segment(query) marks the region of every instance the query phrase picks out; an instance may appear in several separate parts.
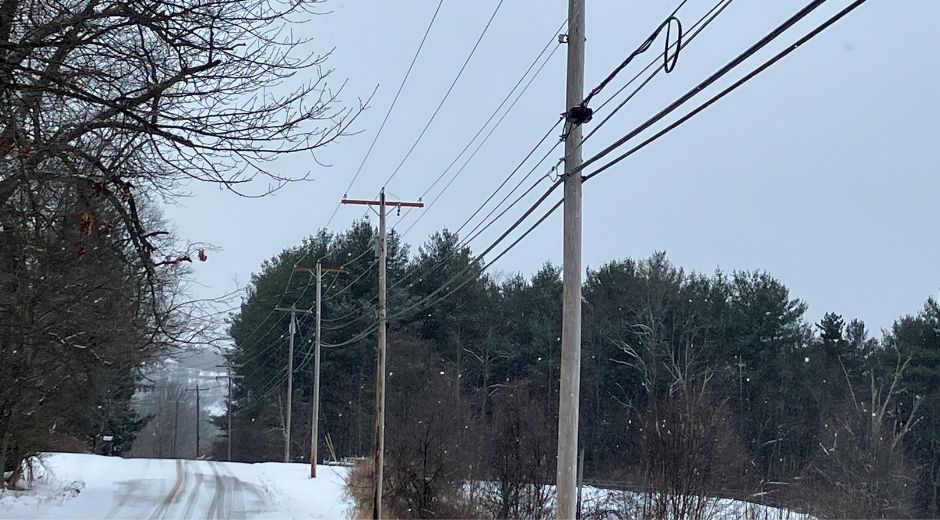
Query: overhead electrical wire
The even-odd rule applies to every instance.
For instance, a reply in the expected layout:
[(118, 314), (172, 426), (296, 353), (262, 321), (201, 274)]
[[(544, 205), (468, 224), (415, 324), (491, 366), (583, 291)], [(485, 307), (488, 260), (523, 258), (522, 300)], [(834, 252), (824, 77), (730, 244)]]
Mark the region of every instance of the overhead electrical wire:
[[(436, 19), (443, 4), (443, 0), (440, 0), (432, 16), (416, 51), (409, 65), (390, 106), (385, 115), (381, 124), (372, 141), (357, 170), (346, 189), (347, 194), (352, 187), (359, 176), (398, 101), (404, 87), (411, 73), (424, 46)], [(328, 229), (341, 206), (341, 202), (338, 202), (324, 227)], [(283, 299), (286, 295), (293, 277), (293, 271), (288, 279), (281, 297), (276, 306), (283, 302)], [(262, 322), (267, 321), (274, 312), (272, 309)], [(298, 263), (307, 257), (308, 251), (297, 261)]]
[[(589, 180), (671, 131), (712, 105), (800, 47), (867, 1), (868, 0), (855, 0), (855, 1), (809, 33), (734, 83), (700, 105), (693, 110), (631, 149), (610, 161), (583, 177), (584, 182)], [(666, 109), (671, 112), (675, 103)], [(649, 126), (645, 124), (640, 127), (645, 128)], [(598, 159), (592, 158), (592, 163)], [(630, 132), (628, 136), (636, 133)]]
[[(272, 382), (260, 394), (252, 398), (248, 404), (240, 405), (236, 411), (243, 412), (263, 401), (282, 385), (286, 383), (288, 368), (285, 366), (277, 370), (276, 375), (272, 378)], [(299, 372), (309, 364), (315, 346), (310, 345), (303, 354), (303, 360), (297, 366), (293, 368), (293, 372)], [(308, 328), (307, 333), (301, 336), (299, 342), (294, 345), (301, 347), (313, 343), (309, 338), (314, 332), (314, 328)], [(255, 375), (261, 368), (256, 367)], [(238, 385), (237, 380), (234, 384)]]
[[(598, 110), (605, 106), (624, 90), (636, 81), (644, 73), (662, 58), (662, 64), (626, 99), (579, 143), (579, 148), (602, 126), (634, 96), (654, 78), (659, 71), (665, 70), (670, 50), (675, 47), (675, 57), (684, 48), (690, 44), (733, 0), (721, 0), (707, 12), (690, 28), (691, 36), (683, 43), (681, 38), (670, 44), (668, 38), (663, 52), (653, 60), (598, 108)], [(489, 220), (490, 216), (504, 204), (535, 171), (547, 157), (546, 154), (514, 187), (468, 234), (467, 238), (461, 241), (462, 245), (469, 244), (484, 232), (537, 187), (542, 181), (541, 177), (493, 219)], [(661, 30), (678, 12), (686, 2), (682, 2), (636, 51), (631, 54), (615, 71), (618, 72), (636, 56), (649, 47)], [(592, 95), (598, 93), (617, 74), (613, 73), (602, 82), (601, 88), (592, 89)], [(590, 95), (583, 103), (590, 101)], [(484, 204), (490, 202), (491, 196)], [(456, 232), (459, 234), (463, 226)]]
[(735, 68), (748, 58), (758, 52), (788, 29), (807, 16), (828, 0), (814, 0), (754, 44), (668, 106), (631, 131), (626, 134), (584, 162), (568, 174), (574, 174), (582, 171), (592, 164), (610, 153), (654, 124), (686, 102), (694, 97)]
[[(668, 53), (672, 46), (676, 47), (676, 55), (694, 40), (696, 36), (710, 24), (734, 0), (722, 0), (713, 7), (691, 27), (692, 35), (683, 43), (681, 38), (672, 44), (666, 43), (666, 47), (660, 56), (664, 61), (647, 79), (636, 88), (630, 96), (626, 99), (586, 136), (579, 142), (578, 149), (602, 126), (634, 96), (654, 78), (659, 71), (665, 70)], [(547, 157), (547, 153), (503, 198), (468, 234), (466, 238), (461, 241), (461, 245), (469, 244), (505, 215), (511, 209), (542, 183), (543, 177), (539, 178), (526, 190), (495, 217), (490, 221), (490, 217), (531, 176)], [(605, 106), (624, 90), (628, 87), (660, 59), (657, 57), (601, 105), (598, 110)], [(650, 40), (654, 40), (659, 31), (655, 31), (652, 36), (641, 48), (648, 45)], [(564, 161), (563, 157), (552, 169), (553, 172)], [(670, 16), (675, 16), (684, 1)], [(600, 89), (594, 89), (594, 93), (599, 93)], [(554, 151), (554, 146), (549, 152)], [(628, 58), (628, 62), (633, 58)]]
[[(352, 187), (360, 174), (390, 116), (411, 73), (443, 3), (441, 0), (436, 8), (423, 37), (391, 104), (381, 124), (355, 174), (347, 187), (346, 192)], [(428, 129), (459, 80), (483, 38), (504, 1), (500, 0), (489, 19), (454, 80), (409, 151), (396, 168), (385, 184), (389, 183), (399, 171)], [(281, 296), (276, 306), (282, 303), (288, 291), (294, 274), (292, 270)], [(276, 312), (272, 309), (259, 324), (249, 335), (253, 335)], [(250, 362), (273, 347), (273, 343), (242, 362)], [(367, 272), (367, 270), (339, 292), (332, 295), (333, 298), (347, 290)], [(339, 203), (330, 216), (326, 228), (332, 222), (340, 206)], [(367, 249), (355, 259), (346, 263), (344, 267), (365, 255), (371, 249)], [(283, 315), (265, 334), (264, 337), (283, 320)], [(309, 254), (308, 250), (297, 262), (301, 261)], [(308, 287), (304, 287), (305, 293)], [(298, 299), (302, 298), (303, 294)]]
[[(516, 167), (497, 189), (494, 193), (494, 195), (515, 175), (528, 160), (542, 145), (557, 127), (561, 120), (559, 120), (525, 156)], [(415, 271), (406, 274), (405, 276), (394, 281), (390, 287), (392, 289), (400, 285), (412, 276)], [(464, 225), (472, 219), (479, 211), (484, 206), (480, 206), (454, 234), (459, 234)], [(557, 145), (557, 142), (542, 158), (535, 168), (546, 158)], [(464, 241), (459, 241), (457, 250), (465, 244)], [(443, 266), (443, 260), (438, 263)], [(427, 271), (433, 272), (433, 267)], [(485, 205), (490, 199), (484, 202)]]
[[(551, 51), (503, 114), (492, 127), (463, 165), (445, 186), (432, 202), (427, 205), (417, 218), (400, 236), (405, 237), (411, 230), (431, 208), (457, 177), (499, 126), (532, 83), (541, 72), (558, 48), (557, 35), (567, 23), (567, 18), (553, 33), (546, 44), (495, 109), (449, 165), (442, 171), (421, 195), (422, 199), (428, 195), (431, 191), (457, 163), (470, 148), (476, 140), (499, 113), (519, 87), (523, 83), (545, 54), (552, 47)], [(402, 219), (407, 218), (413, 209), (409, 207)]]
[[(442, 6), (444, 0), (440, 0), (432, 16), (416, 51), (410, 63), (394, 97), (387, 111), (379, 128), (374, 137), (355, 174), (346, 187), (345, 193), (348, 193), (361, 173), (363, 168), (383, 130), (396, 104), (422, 50)], [(329, 228), (342, 203), (338, 203), (329, 218), (325, 227)]]
[[(681, 22), (676, 16), (679, 10), (686, 4), (688, 0), (683, 0), (664, 21), (660, 24), (640, 46), (629, 55), (583, 99), (580, 105), (585, 108), (593, 97), (599, 93), (624, 69), (638, 56), (647, 51), (658, 37), (664, 28), (668, 30), (663, 55), (665, 72), (669, 73), (675, 68), (682, 46), (682, 27)], [(667, 55), (671, 46), (670, 41), (672, 22), (676, 22), (677, 28), (677, 49), (671, 61)]]
[(344, 320), (355, 314), (359, 312), (358, 308), (348, 312), (340, 316), (333, 318), (321, 318), (321, 322), (328, 323)]
[[(557, 146), (557, 143), (513, 188), (476, 226), (469, 231), (462, 244), (468, 244), (474, 240), (503, 216), (541, 183), (543, 177), (538, 178), (527, 190), (491, 220), (490, 218), (521, 186), (531, 176), (547, 157)], [(684, 43), (679, 39), (671, 45), (667, 42), (667, 46), (661, 55), (665, 60), (671, 47), (676, 46), (676, 54), (693, 41), (697, 35), (715, 19), (734, 0), (722, 0), (711, 9), (691, 28), (692, 34)], [(633, 93), (616, 108), (579, 143), (578, 148), (594, 135), (598, 129), (608, 122), (613, 116), (618, 111), (655, 77), (660, 70), (664, 70), (666, 61), (633, 91)], [(632, 84), (644, 73), (658, 61), (658, 56), (597, 109), (599, 110), (605, 106), (624, 90)], [(554, 171), (557, 166), (563, 163), (564, 157), (550, 170)], [(675, 16), (678, 8), (672, 13), (671, 17)], [(461, 226), (457, 233), (464, 228)]]
[[(620, 94), (634, 83), (655, 64), (659, 62), (659, 57), (665, 58), (672, 46), (677, 46), (677, 52), (686, 47), (731, 4), (734, 0), (722, 0), (717, 3), (696, 22), (689, 30), (690, 36), (684, 40), (678, 40), (666, 48), (662, 54), (655, 58), (645, 67), (619, 89), (594, 111), (600, 110), (612, 101)], [(584, 143), (588, 140), (628, 103), (650, 82), (657, 76), (659, 72), (665, 70), (665, 60), (652, 73), (612, 110), (607, 114), (603, 120), (592, 128), (588, 135), (584, 137), (576, 149), (580, 149)]]
[[(534, 68), (557, 39), (557, 33), (567, 23), (566, 19), (553, 33), (548, 42), (534, 59), (519, 79), (502, 100), (498, 106), (454, 159), (424, 192), (421, 197), (425, 197), (433, 188), (460, 159), (486, 129), (489, 124), (499, 113)], [(549, 54), (529, 80), (496, 123), (470, 156), (472, 158), (493, 132), (505, 118), (544, 67), (557, 48), (556, 46)], [(325, 302), (346, 291), (367, 273), (362, 273), (361, 275), (334, 294), (327, 297), (324, 301)], [(420, 220), (427, 213), (423, 210), (414, 222), (399, 236), (404, 237)], [(525, 160), (547, 139), (554, 130), (554, 126), (528, 155)], [(469, 162), (469, 158), (458, 171), (451, 181), (464, 169)], [(440, 196), (440, 194), (425, 208), (429, 210)], [(409, 207), (402, 219), (406, 219), (413, 209)], [(377, 259), (372, 262), (371, 267), (377, 266)], [(449, 182), (442, 191), (441, 194), (450, 186)], [(396, 231), (397, 224), (391, 228), (392, 232)], [(394, 283), (391, 287), (395, 287), (398, 283)]]
[[(260, 337), (253, 343), (249, 344), (245, 344), (245, 339), (239, 347), (240, 350), (249, 350), (260, 342), (279, 324), (287, 317), (287, 314), (282, 314), (282, 316)], [(242, 364), (252, 361), (272, 348), (274, 344), (274, 342), (263, 349), (253, 354), (247, 359), (241, 360)], [(367, 248), (363, 253), (361, 253), (356, 257), (346, 262), (340, 266), (341, 269), (345, 268), (362, 258), (365, 254), (372, 250)], [(296, 301), (302, 299), (310, 285), (309, 282)], [(321, 321), (335, 321), (347, 317), (345, 316), (339, 318), (335, 318), (331, 320), (327, 319), (321, 319)], [(339, 275), (337, 272), (333, 279), (334, 283)], [(271, 310), (265, 319), (275, 311)], [(304, 315), (299, 319), (304, 319)], [(256, 330), (261, 327), (256, 327)]]
[[(854, 2), (795, 43), (754, 70), (743, 78), (662, 131), (640, 144), (637, 149), (648, 144), (689, 119), (772, 65), (835, 23), (867, 0), (855, 0)], [(507, 230), (483, 252), (476, 256), (474, 261), (460, 273), (415, 304), (389, 318), (396, 319), (422, 305), (426, 308), (439, 302), (473, 279), (468, 279), (442, 297), (429, 304), (431, 297), (457, 280), (473, 267), (478, 265), (490, 251), (503, 240), (531, 214), (562, 183), (560, 178)], [(708, 80), (716, 79), (738, 65), (748, 57), (771, 41), (779, 37), (784, 31), (809, 14), (825, 0), (816, 0), (803, 9), (739, 56), (730, 62), (731, 67), (725, 66), (692, 91), (696, 92), (714, 82)], [(496, 257), (476, 269), (485, 269), (519, 243), (521, 239), (543, 222), (554, 211), (564, 202), (558, 200), (542, 217)], [(585, 177), (586, 181), (634, 152), (632, 150), (602, 166), (600, 170)], [(637, 128), (649, 128), (649, 121)], [(687, 101), (691, 97), (683, 96), (678, 101)], [(592, 163), (599, 159), (598, 155), (591, 158)], [(634, 131), (626, 135), (635, 135), (639, 132)], [(678, 106), (674, 103), (667, 108)]]
[(387, 186), (399, 172), (427, 131), (447, 100), (479, 46), (491, 25), (504, 1), (500, 0), (480, 34), (451, 84), (414, 142), (393, 171), (383, 184), (383, 187)]
[[(387, 112), (380, 128), (373, 140), (356, 173), (349, 186), (347, 186), (347, 193), (360, 173), (365, 163), (368, 158), (390, 115), (393, 110), (399, 96), (411, 72), (430, 31), (441, 7), (443, 0), (438, 5), (434, 13), (422, 39), (417, 50), (401, 83), (394, 99)], [(386, 185), (392, 179), (407, 159), (429, 127), (434, 118), (440, 110), (450, 93), (453, 89), (476, 50), (498, 11), (502, 4), (502, 0), (497, 5), (482, 32), (464, 63), (450, 87), (442, 99), (434, 113), (427, 123), (412, 147), (403, 159), (399, 165), (386, 182)], [(435, 181), (426, 191), (425, 196), (430, 190), (456, 162), (460, 157), (469, 147), (476, 138), (485, 128), (499, 110), (509, 98), (528, 73), (550, 45), (554, 38), (551, 39), (549, 43), (536, 58), (513, 88), (495, 111), (477, 133), (465, 147), (461, 152), (442, 174)], [(608, 76), (603, 83), (593, 90), (585, 100), (585, 103), (605, 86), (621, 70), (637, 55), (641, 52), (645, 51), (663, 28), (663, 24), (661, 24), (640, 48), (624, 61), (615, 71), (615, 72)], [(507, 179), (503, 181), (494, 193), (489, 197), (486, 200), (471, 216), (458, 230), (458, 234), (468, 222), (480, 212), (485, 205), (489, 203), (498, 191), (502, 189), (505, 185), (515, 174), (528, 159), (537, 147), (540, 146), (548, 134), (536, 146), (526, 157), (523, 161), (510, 175)], [(688, 0), (683, 0), (670, 16), (664, 24), (670, 24), (671, 20), (679, 10)], [(290, 275), (284, 291), (277, 305), (281, 303), (286, 295), (291, 281), (293, 277), (293, 271)], [(274, 313), (273, 308), (257, 327), (249, 335), (253, 335), (270, 317)], [(495, 129), (512, 107), (519, 99), (521, 95), (520, 94), (506, 112), (496, 125), (491, 130), (487, 137), (489, 137)], [(338, 292), (341, 293), (347, 290), (359, 279), (363, 276), (361, 275), (355, 280)], [(681, 37), (676, 43), (678, 46), (673, 60), (677, 59), (679, 50), (681, 50)], [(667, 57), (670, 46), (667, 38), (666, 48), (663, 53), (663, 57), (668, 61)], [(330, 218), (327, 225), (327, 227), (334, 217), (340, 205), (337, 206)], [(403, 235), (411, 230), (421, 217), (420, 215), (419, 218), (407, 229)], [(525, 178), (510, 192), (510, 196), (515, 191), (524, 180)], [(447, 188), (450, 184), (449, 183), (432, 203), (433, 204)], [(302, 259), (310, 252), (306, 252), (297, 262), (304, 260)], [(530, 84), (538, 74), (538, 72), (530, 79), (529, 84)], [(479, 150), (482, 145), (482, 142), (473, 153), (475, 154)], [(498, 206), (497, 204), (497, 209), (509, 196), (508, 194)], [(505, 209), (497, 218), (497, 219), (506, 213)], [(536, 165), (529, 173), (529, 176), (537, 167)], [(465, 168), (469, 161), (469, 160), (463, 164)], [(451, 183), (457, 177), (455, 175), (451, 181)], [(567, 20), (560, 25), (563, 27)], [(305, 293), (308, 287), (305, 286), (304, 293)], [(368, 249), (359, 256), (368, 252)], [(493, 211), (492, 211), (487, 215), (492, 215)], [(480, 234), (478, 232), (474, 237), (474, 238)], [(543, 68), (547, 60), (542, 65)], [(548, 131), (550, 135), (552, 130)], [(373, 264), (377, 263), (377, 259)], [(528, 88), (528, 83), (525, 87)], [(539, 71), (542, 70), (540, 66)], [(532, 188), (526, 192), (531, 191)], [(590, 137), (591, 133), (587, 136)], [(545, 157), (542, 158), (543, 162)], [(485, 217), (484, 220), (489, 217)], [(486, 226), (487, 227), (493, 223)], [(462, 171), (462, 167), (460, 171)], [(300, 298), (302, 298), (301, 294)]]
[[(657, 73), (665, 67), (669, 51), (675, 46), (676, 54), (691, 43), (733, 0), (720, 0), (690, 28), (691, 35), (684, 43), (681, 38), (670, 44), (668, 38), (663, 52), (651, 61), (648, 65), (601, 105), (598, 110), (605, 106), (662, 58), (664, 63), (632, 93), (631, 98), (655, 77)], [(470, 230), (465, 238), (459, 241), (454, 253), (467, 246), (490, 227), (537, 187), (542, 181), (542, 176), (491, 221), (490, 218), (519, 188), (534, 173), (562, 141), (558, 141), (501, 200), (480, 222)], [(524, 160), (497, 188), (457, 230), (455, 234), (459, 235), (469, 222), (489, 203), (517, 172), (529, 157), (528, 155)], [(424, 271), (419, 279), (435, 270), (444, 264), (444, 258), (435, 265)], [(658, 30), (639, 47), (640, 51), (650, 45), (649, 40), (655, 40)], [(667, 18), (674, 17), (685, 3), (683, 0)], [(556, 124), (542, 139), (536, 149), (560, 123), (562, 119), (559, 119)], [(596, 129), (581, 141), (580, 146), (593, 135)], [(610, 120), (613, 113), (602, 122), (600, 126)], [(405, 280), (398, 280), (391, 287), (395, 287)], [(623, 107), (624, 101), (614, 112)], [(631, 56), (637, 55), (640, 52), (636, 51)], [(629, 57), (626, 64), (633, 59)], [(600, 91), (594, 89), (595, 94)]]
[[(599, 107), (598, 110), (603, 107), (623, 91), (628, 86), (634, 82), (645, 72), (662, 57), (664, 61), (662, 66), (648, 79), (650, 79), (668, 63), (668, 54), (671, 48), (677, 48), (673, 56), (677, 57), (682, 48), (686, 47), (706, 26), (710, 24), (725, 7), (730, 4), (732, 0), (721, 0), (693, 25), (690, 30), (695, 32), (684, 44), (681, 38), (670, 44), (668, 38), (663, 52), (638, 74)], [(592, 90), (592, 93), (581, 103), (586, 104), (595, 95), (601, 91), (605, 85), (611, 81), (616, 75), (620, 71), (638, 55), (645, 51), (655, 39), (661, 31), (663, 27), (669, 23), (676, 15), (682, 7), (686, 4), (687, 0), (683, 0), (649, 37), (605, 79), (599, 87)], [(484, 202), (474, 213), (456, 232), (458, 235), (468, 223), (487, 204), (495, 197), (498, 191), (502, 189), (509, 180), (507, 178)], [(499, 204), (497, 204), (497, 208), (514, 193), (525, 180), (531, 176), (541, 163), (548, 157), (543, 157), (539, 163), (529, 171), (525, 178), (516, 185), (509, 195), (505, 196)], [(495, 209), (490, 211), (483, 221), (485, 221), (497, 210)], [(484, 223), (480, 222), (469, 234), (472, 235), (476, 229)], [(582, 140), (581, 145), (590, 137), (590, 133), (587, 137)], [(509, 175), (511, 177), (519, 170), (515, 170)], [(556, 143), (552, 150), (556, 147), (561, 143)], [(724, 6), (719, 9), (724, 1)], [(641, 89), (649, 80), (640, 87)], [(560, 123), (560, 119), (556, 124)]]
[[(747, 50), (689, 92), (632, 131), (589, 159), (575, 173), (579, 172), (608, 154), (660, 120), (726, 74), (783, 33), (826, 1), (816, 0), (805, 7)], [(867, 0), (857, 0), (836, 15), (735, 83), (701, 105), (688, 114), (634, 148), (602, 166), (585, 177), (585, 181), (604, 171), (633, 153), (669, 132), (763, 71), (835, 23), (850, 12), (862, 4)], [(479, 262), (538, 208), (561, 183), (560, 178), (521, 216), (483, 252), (476, 256), (470, 266), (446, 283), (408, 308), (389, 317), (394, 320), (422, 305), (427, 308), (427, 301), (474, 266), (480, 266)], [(562, 201), (559, 201), (496, 257), (478, 268), (483, 271), (515, 246), (559, 207)], [(470, 282), (466, 281), (431, 304), (435, 304)], [(374, 329), (374, 325), (362, 333), (367, 335)]]

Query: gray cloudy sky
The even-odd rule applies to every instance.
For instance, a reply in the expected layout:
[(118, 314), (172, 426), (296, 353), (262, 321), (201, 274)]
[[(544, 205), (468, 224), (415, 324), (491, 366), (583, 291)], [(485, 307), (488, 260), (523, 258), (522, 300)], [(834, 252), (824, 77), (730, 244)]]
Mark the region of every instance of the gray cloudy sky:
[[(935, 0), (872, 0), (832, 28), (674, 132), (584, 186), (584, 265), (595, 268), (611, 258), (641, 258), (662, 249), (679, 265), (699, 271), (765, 268), (810, 305), (808, 317), (814, 321), (829, 310), (864, 319), (875, 333), (901, 314), (916, 312), (926, 298), (940, 290), (940, 248), (936, 210), (940, 185), (936, 160), (938, 105), (940, 3)], [(286, 172), (312, 171), (316, 181), (291, 185), (271, 198), (243, 199), (210, 186), (189, 186), (193, 196), (165, 210), (185, 239), (210, 242), (222, 249), (195, 267), (200, 296), (221, 293), (247, 281), (262, 261), (324, 226), (371, 142), (437, 4), (433, 0), (387, 2), (330, 0), (324, 7), (333, 11), (302, 26), (321, 50), (336, 49), (330, 61), (337, 80), (348, 78), (344, 99), (351, 103), (380, 86), (369, 111), (357, 122), (360, 132), (317, 154), (331, 168), (319, 168), (308, 155), (283, 159), (275, 167)], [(423, 140), (387, 189), (394, 198), (416, 198), (444, 170), (500, 102), (566, 17), (566, 1), (506, 0), (457, 86)], [(450, 83), (498, 2), (446, 0), (405, 90), (350, 196), (373, 197), (416, 137)], [(559, 50), (492, 137), (445, 194), (404, 239), (415, 246), (441, 227), (456, 228), (491, 192), (564, 110), (564, 48)], [(802, 7), (806, 0), (737, 0), (683, 52), (674, 73), (658, 77), (584, 146), (587, 157), (649, 117)], [(586, 87), (594, 86), (676, 6), (679, 0), (587, 0)], [(493, 267), (497, 272), (533, 272), (546, 261), (561, 262), (561, 211)], [(850, 2), (832, 0), (712, 90), (725, 86)], [(678, 16), (688, 28), (717, 0), (689, 0)], [(362, 210), (344, 206), (330, 227), (339, 231), (362, 215)], [(643, 66), (661, 49), (662, 37), (636, 63)], [(479, 249), (497, 235), (499, 224), (473, 244)], [(604, 92), (611, 93), (639, 68), (632, 67)], [(417, 214), (413, 212), (397, 229), (405, 230)]]

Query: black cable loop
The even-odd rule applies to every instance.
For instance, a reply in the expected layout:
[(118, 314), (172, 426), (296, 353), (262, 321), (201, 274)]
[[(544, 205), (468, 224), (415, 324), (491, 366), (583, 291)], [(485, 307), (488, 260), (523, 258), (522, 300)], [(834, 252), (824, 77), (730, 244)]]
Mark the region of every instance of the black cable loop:
[[(666, 50), (664, 54), (665, 70), (668, 74), (676, 67), (681, 48), (682, 34), (682, 25), (680, 20), (673, 14), (661, 23), (639, 47), (635, 50), (586, 96), (580, 104), (568, 110), (565, 115), (567, 120), (573, 124), (582, 124), (591, 120), (592, 110), (587, 106), (594, 96), (601, 92), (610, 82), (638, 56), (649, 49), (662, 31), (666, 29)], [(670, 42), (673, 23), (676, 22), (677, 39), (678, 43), (674, 55), (670, 57), (667, 50), (672, 46)]]
[[(667, 21), (664, 54), (664, 72), (668, 74), (672, 72), (675, 68), (677, 63), (682, 46), (682, 41), (683, 31), (681, 21), (676, 16), (671, 16)], [(671, 29), (673, 19), (677, 24), (676, 49), (670, 64), (669, 54), (671, 35)]]

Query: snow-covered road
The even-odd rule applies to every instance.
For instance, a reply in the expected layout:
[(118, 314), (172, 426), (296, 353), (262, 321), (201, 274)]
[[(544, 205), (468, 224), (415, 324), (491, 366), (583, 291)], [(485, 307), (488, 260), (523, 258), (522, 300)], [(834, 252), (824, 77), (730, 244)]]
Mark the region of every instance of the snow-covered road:
[[(223, 464), (215, 462), (176, 460), (176, 479), (172, 482), (158, 476), (167, 473), (161, 468), (156, 473), (157, 479), (147, 475), (118, 483), (123, 489), (115, 498), (111, 509), (103, 518), (132, 518), (140, 513), (140, 503), (158, 503), (147, 518), (158, 520), (182, 518), (235, 519), (254, 518), (266, 512), (277, 512), (277, 507), (268, 500), (263, 488), (252, 482), (245, 482), (237, 477)], [(173, 461), (159, 460), (156, 465), (164, 465)]]
[(347, 506), (343, 494), (345, 469), (318, 467), (318, 480), (306, 478), (310, 467), (302, 464), (247, 464), (165, 459), (126, 459), (77, 454), (51, 454), (44, 457), (41, 475), (31, 490), (20, 492), (6, 492), (0, 496), (0, 518), (99, 519), (224, 519), (345, 518)]

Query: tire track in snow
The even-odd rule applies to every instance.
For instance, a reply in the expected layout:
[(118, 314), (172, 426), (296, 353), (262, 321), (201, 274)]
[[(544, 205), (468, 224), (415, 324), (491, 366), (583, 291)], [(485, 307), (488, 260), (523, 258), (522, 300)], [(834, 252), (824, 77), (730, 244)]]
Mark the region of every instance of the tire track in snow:
[(215, 493), (208, 510), (206, 518), (210, 520), (217, 518), (221, 520), (227, 518), (222, 507), (226, 492), (225, 486), (226, 488), (225, 480), (222, 475), (218, 470), (216, 462), (209, 462), (211, 468), (214, 474), (215, 480)]
[(200, 471), (196, 471), (194, 474), (195, 479), (188, 497), (184, 506), (182, 514), (179, 518), (192, 518), (192, 511), (202, 487), (202, 482), (205, 475)]
[(226, 494), (226, 501), (227, 515), (222, 518), (234, 520), (245, 520), (248, 515), (245, 497), (245, 485), (234, 473), (231, 464), (218, 464), (220, 468), (227, 476), (224, 477), (231, 485)]
[(150, 520), (161, 520), (166, 518), (167, 511), (170, 505), (177, 501), (179, 492), (185, 483), (186, 477), (186, 473), (183, 460), (177, 458), (176, 463), (177, 477), (174, 485), (169, 493), (163, 500), (160, 505), (156, 508), (150, 516)]

